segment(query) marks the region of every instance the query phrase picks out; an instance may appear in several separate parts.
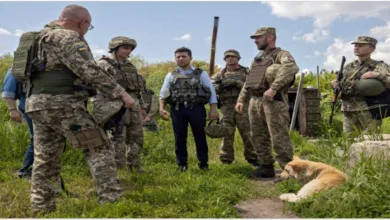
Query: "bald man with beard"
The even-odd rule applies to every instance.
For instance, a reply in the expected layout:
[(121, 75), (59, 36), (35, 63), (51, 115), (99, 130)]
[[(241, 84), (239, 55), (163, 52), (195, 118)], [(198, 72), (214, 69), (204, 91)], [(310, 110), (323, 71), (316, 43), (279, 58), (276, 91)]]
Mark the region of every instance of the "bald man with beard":
[(122, 191), (116, 179), (117, 173), (114, 159), (111, 153), (106, 134), (95, 122), (86, 109), (85, 103), (90, 95), (85, 89), (87, 84), (114, 99), (122, 100), (126, 108), (132, 108), (135, 102), (133, 98), (103, 70), (96, 64), (90, 49), (83, 36), (93, 28), (88, 10), (81, 6), (75, 5), (68, 5), (62, 12), (59, 19), (48, 24), (40, 32), (38, 58), (44, 65), (44, 70), (33, 73), (30, 79), (31, 83), (26, 104), (26, 111), (33, 121), (35, 132), (34, 140), (35, 146), (31, 193), (31, 205), (33, 216), (54, 211), (56, 207), (56, 199), (60, 193), (60, 158), (65, 146), (66, 139), (73, 148), (82, 149), (96, 187), (99, 203), (114, 202), (122, 195)]

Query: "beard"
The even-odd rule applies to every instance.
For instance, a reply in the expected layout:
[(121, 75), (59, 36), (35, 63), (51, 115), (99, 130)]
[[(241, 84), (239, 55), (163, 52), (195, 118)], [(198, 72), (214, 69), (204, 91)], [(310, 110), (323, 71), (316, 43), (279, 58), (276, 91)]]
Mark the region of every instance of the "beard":
[(264, 50), (268, 47), (268, 43), (262, 43), (259, 45), (257, 45), (258, 49), (260, 50)]

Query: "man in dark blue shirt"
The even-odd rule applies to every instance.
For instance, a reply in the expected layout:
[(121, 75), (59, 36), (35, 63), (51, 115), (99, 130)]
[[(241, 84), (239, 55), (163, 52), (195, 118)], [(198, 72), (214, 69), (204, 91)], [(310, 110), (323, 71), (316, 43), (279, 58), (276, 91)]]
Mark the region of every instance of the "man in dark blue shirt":
[[(19, 122), (23, 121), (21, 120), (22, 115), (28, 125), (30, 136), (30, 144), (29, 144), (25, 154), (25, 157), (22, 168), (18, 171), (17, 175), (21, 178), (25, 177), (30, 178), (32, 173), (32, 166), (34, 159), (33, 131), (32, 121), (25, 112), (25, 103), (26, 97), (24, 89), (23, 83), (19, 82), (12, 74), (12, 66), (8, 71), (5, 77), (2, 89), (2, 97), (7, 104), (10, 113), (10, 117), (12, 121)], [(19, 105), (17, 106), (16, 100), (19, 100)]]

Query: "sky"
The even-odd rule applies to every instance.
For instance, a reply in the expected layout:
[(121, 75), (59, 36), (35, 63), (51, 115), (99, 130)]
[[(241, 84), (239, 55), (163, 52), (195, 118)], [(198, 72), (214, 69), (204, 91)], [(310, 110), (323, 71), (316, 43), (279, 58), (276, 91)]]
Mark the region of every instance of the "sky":
[(339, 69), (342, 55), (347, 57), (347, 63), (356, 59), (353, 53), (353, 47), (350, 43), (360, 36), (371, 36), (378, 40), (377, 48), (371, 57), (390, 63), (390, 2), (326, 2), (322, 1), (308, 2), (283, 2), (279, 1), (267, 2), (160, 2), (49, 2), (0, 2), (0, 55), (11, 53), (16, 49), (20, 36), (23, 32), (40, 30), (46, 24), (58, 18), (63, 8), (67, 5), (76, 3), (87, 8), (92, 16), (92, 24), (96, 27), (85, 35), (95, 57), (99, 57), (108, 54), (108, 41), (115, 36), (126, 36), (136, 39), (138, 45), (132, 54), (139, 55), (150, 62), (160, 62), (174, 59), (174, 52), (176, 48), (183, 46), (189, 47), (193, 53), (193, 59), (210, 62), (211, 39), (213, 27), (214, 16), (219, 16), (215, 63), (224, 67), (223, 52), (229, 49), (235, 49), (239, 51), (242, 57), (240, 64), (248, 67), (259, 51), (250, 36), (260, 27), (269, 26), (275, 27), (277, 32), (277, 46), (289, 51), (297, 62), (301, 72), (311, 71), (316, 72), (317, 65), (321, 69), (334, 70)]

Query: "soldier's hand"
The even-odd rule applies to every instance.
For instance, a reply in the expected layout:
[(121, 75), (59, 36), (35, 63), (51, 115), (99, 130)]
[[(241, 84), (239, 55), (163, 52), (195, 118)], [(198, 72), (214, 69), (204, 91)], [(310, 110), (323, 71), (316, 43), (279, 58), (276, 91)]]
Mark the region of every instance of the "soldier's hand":
[(11, 109), (13, 110), (10, 110), (10, 119), (13, 121), (17, 122), (21, 122), (21, 113), (15, 109)]
[(218, 118), (218, 113), (216, 109), (210, 109), (209, 115), (209, 119), (212, 120), (217, 120)]
[(263, 98), (264, 100), (269, 101), (273, 101), (274, 96), (276, 95), (277, 91), (274, 90), (270, 88), (271, 89), (268, 89), (265, 93), (264, 91)]
[(147, 122), (151, 120), (151, 118), (148, 114), (143, 120), (143, 122)]
[(237, 103), (235, 107), (236, 112), (240, 113), (241, 115), (243, 112), (243, 108), (244, 104), (242, 103)]
[(160, 110), (160, 117), (164, 120), (166, 121), (169, 120), (170, 115), (167, 111), (163, 110)]
[(340, 88), (339, 84), (340, 83), (336, 81), (338, 80), (332, 80), (331, 83), (331, 87), (334, 89), (339, 89)]
[(145, 110), (145, 109), (142, 108), (141, 110), (142, 120), (145, 120), (146, 116), (147, 118), (147, 114)]
[(120, 95), (121, 99), (124, 103), (125, 108), (132, 109), (135, 105), (135, 100), (126, 92), (122, 92)]
[(369, 72), (364, 73), (361, 78), (367, 79), (372, 78), (378, 78), (379, 74), (378, 72), (369, 71)]

